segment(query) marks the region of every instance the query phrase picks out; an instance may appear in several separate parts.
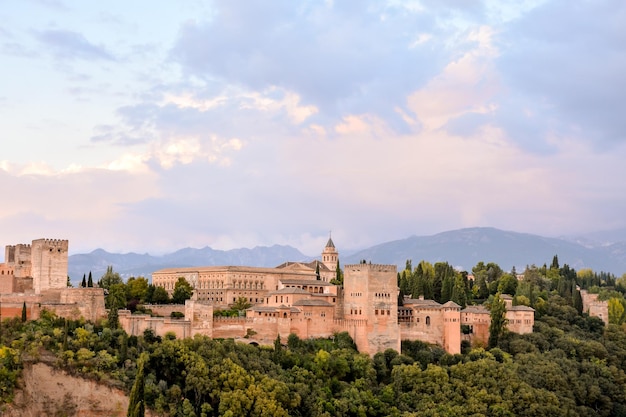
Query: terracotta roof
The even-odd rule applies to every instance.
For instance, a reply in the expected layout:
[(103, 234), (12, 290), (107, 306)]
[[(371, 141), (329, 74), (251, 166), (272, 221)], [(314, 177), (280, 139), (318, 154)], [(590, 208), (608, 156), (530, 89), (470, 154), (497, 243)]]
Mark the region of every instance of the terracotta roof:
[(410, 298), (408, 299), (404, 299), (403, 302), (404, 305), (413, 305), (433, 307), (441, 307), (441, 304), (440, 304), (433, 300), (427, 299), (429, 300), (417, 299)]
[(259, 306), (254, 306), (248, 309), (249, 311), (260, 312), (276, 312), (286, 310), (286, 309), (291, 311), (292, 312), (299, 312), (299, 310), (295, 308), (291, 307), (288, 307), (284, 305), (281, 305), (277, 307), (271, 306), (273, 307)]
[(295, 306), (316, 306), (333, 307), (333, 305), (323, 300), (303, 299), (292, 304)]
[(512, 311), (535, 311), (534, 309), (528, 306), (523, 305), (519, 305), (517, 306), (513, 306), (507, 309), (507, 310)]
[(469, 305), (464, 309), (460, 311), (463, 313), (471, 313), (486, 314), (490, 314), (489, 310), (488, 310), (483, 306)]
[(284, 284), (288, 284), (292, 285), (294, 284), (298, 285), (319, 286), (333, 286), (333, 284), (323, 281), (319, 280), (315, 280), (293, 279), (285, 279), (279, 278), (280, 282)]
[(449, 301), (444, 304), (443, 303), (443, 307), (451, 308), (460, 308), (461, 306), (456, 303), (452, 301)]
[(270, 293), (267, 295), (282, 294), (308, 294), (306, 295), (312, 294), (300, 288), (294, 287), (286, 287), (279, 290)]

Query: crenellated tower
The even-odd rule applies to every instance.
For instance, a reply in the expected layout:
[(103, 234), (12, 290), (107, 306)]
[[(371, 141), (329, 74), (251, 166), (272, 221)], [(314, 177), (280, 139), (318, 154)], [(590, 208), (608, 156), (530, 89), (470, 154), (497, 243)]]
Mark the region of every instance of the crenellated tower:
[(344, 270), (344, 318), (348, 320), (363, 320), (367, 322), (366, 346), (359, 346), (359, 350), (366, 351), (372, 354), (376, 352), (382, 352), (389, 348), (400, 351), (400, 341), (398, 321), (398, 300), (397, 269), (396, 265), (384, 265), (360, 263), (353, 265), (345, 265)]
[(31, 257), (32, 261), (31, 268), (31, 272), (33, 279), (33, 290), (37, 294), (49, 289), (59, 289), (66, 288), (67, 284), (68, 258), (68, 240), (48, 239), (39, 239), (33, 241), (31, 247)]

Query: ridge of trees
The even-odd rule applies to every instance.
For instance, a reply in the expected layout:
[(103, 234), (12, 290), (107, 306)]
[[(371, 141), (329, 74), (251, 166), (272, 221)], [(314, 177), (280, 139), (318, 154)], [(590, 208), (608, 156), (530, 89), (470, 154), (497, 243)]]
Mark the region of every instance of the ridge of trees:
[[(123, 330), (111, 327), (107, 320), (91, 323), (80, 320), (66, 320), (44, 311), (39, 320), (4, 319), (0, 328), (0, 402), (10, 403), (22, 368), (26, 362), (52, 357), (54, 365), (71, 373), (98, 380), (134, 393), (129, 415), (140, 415), (142, 404), (163, 416), (408, 416), (626, 416), (626, 326), (614, 323), (605, 326), (600, 319), (581, 314), (576, 305), (576, 284), (612, 301), (623, 294), (622, 278), (573, 270), (553, 264), (548, 267), (527, 267), (528, 278), (519, 282), (513, 295), (516, 302), (527, 302), (537, 310), (534, 333), (523, 335), (503, 331), (485, 348), (463, 345), (462, 354), (449, 355), (440, 347), (418, 342), (402, 341), (402, 353), (390, 349), (370, 357), (359, 353), (348, 333), (340, 333), (329, 339), (303, 340), (292, 334), (285, 340), (277, 339), (272, 347), (259, 347), (200, 336), (182, 340), (170, 336), (160, 337), (148, 330), (142, 336), (129, 336)], [(468, 303), (479, 301), (480, 286), (486, 287), (493, 312), (504, 273), (493, 265), (481, 264), (472, 272), (484, 274), (484, 284), (469, 280), (465, 288)], [(452, 299), (447, 266), (421, 264), (421, 275), (433, 281), (419, 283), (417, 287)], [(441, 276), (441, 292), (437, 293), (438, 280)]]

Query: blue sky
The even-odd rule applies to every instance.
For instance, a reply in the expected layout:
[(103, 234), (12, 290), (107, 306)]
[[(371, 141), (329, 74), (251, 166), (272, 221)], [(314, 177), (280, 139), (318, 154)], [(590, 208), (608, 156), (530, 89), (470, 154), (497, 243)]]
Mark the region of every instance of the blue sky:
[(324, 245), (330, 230), (339, 248), (354, 249), (414, 235), (425, 235), (462, 227), (483, 226), (554, 236), (626, 227), (626, 99), (626, 4), (621, 1), (298, 1), (118, 1), (8, 0), (0, 3), (0, 184), (3, 202), (0, 206), (0, 245), (13, 244), (43, 237), (70, 239), (71, 253), (103, 247), (108, 250), (161, 253), (187, 246), (224, 249), (288, 243), (313, 256)]

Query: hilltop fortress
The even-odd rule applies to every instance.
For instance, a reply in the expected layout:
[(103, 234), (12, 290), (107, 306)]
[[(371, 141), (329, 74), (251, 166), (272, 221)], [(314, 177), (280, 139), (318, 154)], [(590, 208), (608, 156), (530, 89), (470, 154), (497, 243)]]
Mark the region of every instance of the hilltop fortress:
[(60, 316), (75, 318), (83, 317), (88, 320), (94, 321), (101, 317), (105, 316), (104, 303), (104, 293), (102, 288), (68, 288), (68, 240), (38, 239), (29, 244), (19, 244), (5, 247), (5, 262), (0, 264), (0, 318), (20, 317), (25, 306), (27, 319), (35, 319), (39, 318), (41, 310), (45, 309), (54, 312)]
[[(274, 268), (239, 266), (214, 266), (164, 269), (153, 273), (152, 282), (172, 294), (177, 280), (183, 276), (194, 288), (193, 298), (184, 305), (149, 306), (155, 314), (168, 315), (174, 311), (184, 312), (184, 319), (134, 314), (127, 310), (119, 311), (120, 326), (130, 335), (142, 335), (148, 328), (161, 337), (170, 332), (181, 338), (200, 334), (215, 338), (232, 338), (246, 342), (271, 345), (279, 335), (283, 341), (292, 333), (302, 338), (330, 337), (339, 332), (348, 332), (360, 351), (372, 355), (390, 348), (400, 351), (401, 340), (417, 340), (442, 346), (449, 353), (460, 353), (462, 339), (476, 345), (486, 345), (489, 335), (490, 313), (484, 306), (469, 306), (464, 309), (452, 301), (442, 304), (430, 300), (406, 298), (398, 305), (397, 266), (362, 263), (344, 266), (343, 286), (336, 285), (339, 254), (330, 238), (321, 255), (321, 259), (310, 262), (287, 262)], [(27, 318), (36, 319), (44, 309), (71, 319), (83, 318), (93, 321), (106, 317), (103, 288), (67, 288), (68, 240), (37, 239), (31, 243), (5, 247), (5, 263), (0, 264), (0, 318), (19, 317), (26, 305)], [(504, 295), (509, 330), (518, 333), (532, 333), (534, 322), (534, 310), (527, 306), (512, 306), (512, 297)], [(607, 303), (583, 292), (583, 303), (588, 313), (608, 320)], [(252, 305), (243, 317), (220, 317), (213, 314), (215, 310), (226, 309), (243, 298)]]
[[(331, 283), (336, 277), (339, 256), (333, 241), (329, 239), (321, 255), (321, 260), (308, 263), (288, 262), (273, 268), (226, 266), (164, 269), (153, 273), (152, 280), (154, 285), (163, 287), (171, 295), (178, 277), (184, 277), (194, 288), (194, 297), (185, 304), (185, 320), (160, 319), (120, 312), (120, 322), (130, 334), (139, 334), (149, 328), (158, 334), (173, 332), (180, 338), (200, 334), (222, 338), (239, 338), (261, 344), (271, 344), (279, 335), (284, 341), (292, 332), (301, 338), (331, 337), (338, 332), (348, 332), (355, 341), (359, 350), (372, 355), (390, 348), (400, 351), (400, 340), (417, 340), (440, 345), (449, 353), (460, 353), (462, 339), (475, 344), (487, 345), (490, 318), (489, 311), (483, 307), (471, 306), (464, 309), (454, 302), (440, 304), (432, 300), (405, 298), (400, 306), (398, 302), (397, 267), (393, 265), (381, 265), (365, 263), (345, 265), (343, 287)], [(531, 333), (534, 322), (534, 309), (523, 306), (512, 306), (512, 297), (505, 297), (509, 330), (519, 333)], [(213, 317), (213, 309), (227, 309), (241, 298), (252, 304), (243, 318)], [(462, 324), (467, 330), (465, 335), (461, 331)]]

